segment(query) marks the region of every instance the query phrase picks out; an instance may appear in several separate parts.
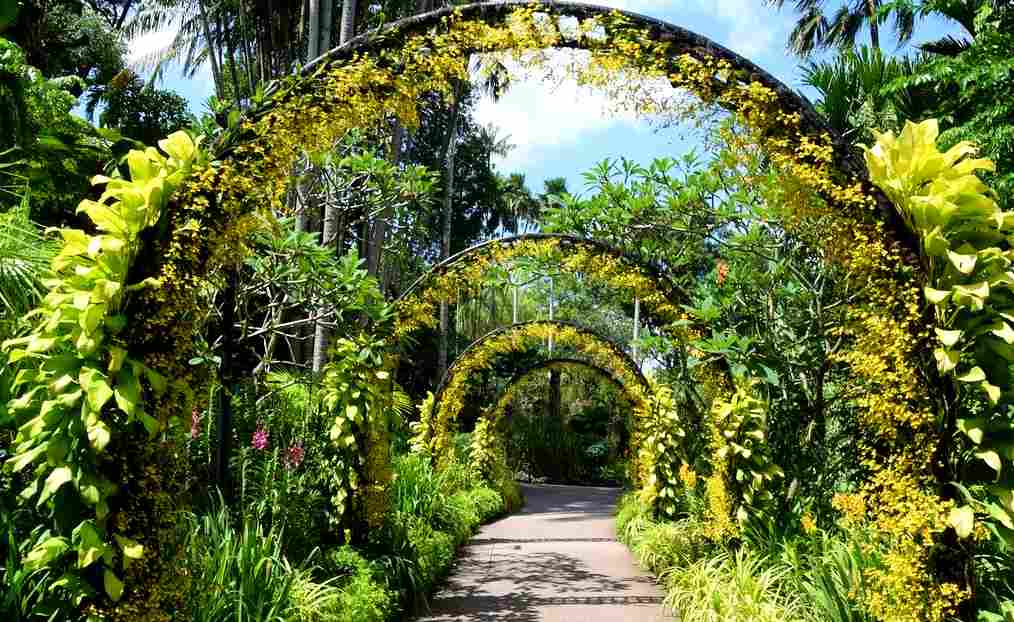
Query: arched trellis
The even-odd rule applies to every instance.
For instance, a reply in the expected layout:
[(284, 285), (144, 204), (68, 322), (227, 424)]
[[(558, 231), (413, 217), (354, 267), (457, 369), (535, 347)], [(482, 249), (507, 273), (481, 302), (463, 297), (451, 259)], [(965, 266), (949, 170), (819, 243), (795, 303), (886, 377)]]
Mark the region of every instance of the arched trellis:
[(431, 326), (434, 321), (436, 305), (440, 302), (457, 303), (462, 295), (462, 286), (471, 287), (482, 281), (490, 266), (507, 262), (522, 257), (549, 259), (563, 271), (583, 274), (596, 282), (625, 293), (630, 301), (639, 299), (646, 322), (663, 328), (682, 339), (686, 330), (678, 322), (688, 320), (678, 305), (690, 302), (690, 295), (673, 283), (648, 261), (602, 241), (563, 234), (539, 234), (514, 236), (486, 241), (459, 252), (436, 264), (414, 282), (396, 301), (395, 307), (398, 317), (395, 335), (401, 339), (422, 326)]
[[(651, 41), (665, 46), (665, 55), (671, 62), (683, 54), (701, 63), (721, 61), (730, 69), (724, 76), (712, 76), (709, 87), (719, 92), (739, 86), (758, 84), (774, 93), (777, 108), (784, 113), (798, 115), (800, 135), (827, 136), (833, 147), (833, 167), (861, 182), (863, 193), (873, 199), (881, 218), (892, 232), (892, 237), (913, 252), (917, 247), (913, 235), (887, 197), (869, 182), (866, 168), (847, 140), (827, 124), (805, 97), (747, 58), (704, 36), (675, 24), (630, 11), (577, 2), (514, 0), (498, 0), (443, 8), (399, 20), (358, 36), (310, 61), (300, 71), (299, 78), (310, 80), (322, 72), (350, 61), (361, 55), (373, 54), (397, 45), (405, 38), (426, 33), (445, 25), (446, 20), (476, 20), (493, 26), (506, 22), (517, 9), (533, 9), (551, 16), (596, 20), (607, 30), (605, 39), (609, 39), (609, 28), (615, 16), (621, 16), (620, 27), (635, 29)], [(271, 111), (277, 103), (297, 92), (301, 83), (289, 85), (274, 81), (267, 87), (265, 103), (248, 111), (246, 116), (255, 120)], [(589, 39), (586, 33), (574, 37), (560, 36), (551, 42), (554, 48), (589, 49)], [(490, 51), (479, 45), (471, 49), (461, 49), (462, 55)], [(227, 151), (235, 137), (228, 135), (222, 138), (223, 151)], [(720, 106), (728, 103), (717, 99)]]
[[(505, 383), (501, 396), (488, 415), (494, 418), (498, 417), (503, 411), (502, 405), (511, 387), (523, 382), (528, 378), (537, 373), (549, 369), (556, 369), (574, 367), (590, 371), (613, 386), (621, 393), (626, 395), (626, 388), (622, 381), (614, 376), (608, 369), (587, 360), (571, 357), (554, 357), (539, 362), (518, 371)], [(646, 383), (643, 387), (645, 391), (650, 391), (650, 386)]]
[[(129, 291), (88, 314), (96, 333), (79, 357), (97, 361), (96, 370), (129, 357), (145, 375), (136, 374), (148, 435), (122, 407), (109, 406), (108, 431), (98, 436), (122, 443), (132, 434), (147, 452), (126, 470), (139, 472), (163, 468), (154, 439), (189, 411), (207, 375), (187, 364), (199, 351), (197, 336), (208, 315), (199, 300), (244, 258), (246, 237), (259, 223), (254, 213), (283, 206), (293, 164), (304, 150), (323, 149), (352, 127), (381, 128), (394, 114), (410, 127), (417, 121), (419, 96), (425, 92), (448, 92), (450, 83), (468, 78), (465, 60), (470, 53), (555, 47), (587, 49), (609, 61), (607, 70), (644, 69), (700, 96), (704, 102), (733, 109), (774, 164), (828, 201), (818, 214), (831, 220), (826, 242), (853, 277), (867, 281), (859, 302), (866, 307), (852, 317), (853, 352), (843, 356), (877, 399), (864, 403), (863, 426), (886, 448), (904, 458), (886, 461), (880, 480), (909, 478), (927, 486), (925, 451), (940, 439), (917, 365), (924, 343), (911, 337), (924, 329), (917, 269), (901, 275), (899, 264), (912, 264), (913, 237), (883, 194), (868, 183), (864, 169), (837, 134), (827, 128), (806, 101), (745, 58), (707, 39), (673, 25), (634, 14), (578, 4), (506, 1), (449, 8), (401, 21), (333, 50), (278, 86), (200, 158), (173, 156), (187, 164), (174, 170), (164, 193), (152, 192), (151, 168), (142, 155), (131, 161), (131, 181), (118, 181), (153, 208), (128, 244), (81, 246), (79, 237), (65, 239), (63, 257), (85, 256), (96, 264), (112, 258), (127, 266), (104, 291)], [(571, 36), (538, 24), (531, 12), (596, 20), (596, 29)], [(38, 443), (23, 443), (16, 451), (35, 466), (40, 482), (60, 467), (46, 464)], [(91, 477), (106, 476), (101, 447), (74, 466)], [(107, 214), (133, 222), (138, 211), (132, 202), (114, 202), (103, 207)], [(68, 301), (92, 292), (72, 283), (74, 265), (69, 261), (57, 272), (67, 276)], [(47, 386), (52, 378), (42, 373), (18, 389), (25, 393)], [(891, 525), (892, 498), (884, 493), (881, 525)], [(63, 338), (76, 322), (62, 322), (45, 329)], [(113, 532), (102, 530), (101, 541), (111, 544)], [(936, 500), (931, 491), (919, 499), (925, 505)], [(366, 478), (382, 490), (382, 476)], [(789, 216), (808, 217), (792, 206)], [(71, 302), (51, 302), (69, 311)], [(125, 536), (146, 537), (144, 533), (127, 531)], [(162, 201), (178, 186), (167, 205)]]
[(473, 373), (486, 368), (498, 354), (520, 351), (538, 345), (551, 336), (561, 347), (572, 347), (592, 364), (607, 369), (612, 376), (622, 383), (635, 405), (636, 410), (646, 410), (650, 401), (651, 386), (634, 360), (618, 344), (592, 330), (570, 322), (551, 320), (540, 320), (510, 325), (496, 329), (476, 340), (465, 349), (448, 369), (434, 396), (430, 414), (433, 422), (425, 427), (430, 437), (429, 441), (434, 457), (441, 458), (449, 450), (456, 420), (464, 405), (467, 379)]

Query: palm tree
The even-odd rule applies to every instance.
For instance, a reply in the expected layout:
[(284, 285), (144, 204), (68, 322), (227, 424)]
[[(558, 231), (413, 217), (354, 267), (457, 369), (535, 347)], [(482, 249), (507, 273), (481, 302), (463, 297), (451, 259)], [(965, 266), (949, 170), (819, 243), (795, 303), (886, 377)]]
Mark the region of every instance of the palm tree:
[(894, 58), (884, 54), (879, 49), (863, 46), (856, 50), (846, 50), (830, 61), (811, 62), (802, 67), (803, 83), (817, 90), (820, 96), (816, 107), (830, 125), (853, 144), (872, 139), (870, 129), (898, 129), (903, 119), (916, 119), (922, 116), (922, 108), (927, 102), (909, 89), (889, 90), (884, 88), (899, 78), (912, 75), (919, 61), (908, 58)]
[[(826, 0), (792, 0), (799, 17), (790, 35), (787, 47), (800, 57), (806, 57), (819, 50), (835, 47), (848, 48), (855, 46), (860, 34), (864, 29), (868, 30), (872, 48), (881, 48), (880, 26), (889, 17), (884, 13), (882, 0), (850, 0), (844, 4), (836, 3), (838, 8), (828, 7)], [(906, 3), (895, 3), (889, 12), (893, 18), (895, 31), (899, 44), (908, 42), (912, 38), (917, 10)], [(768, 4), (781, 9), (786, 0), (763, 0)]]
[(22, 317), (36, 306), (45, 292), (41, 280), (49, 269), (50, 262), (55, 254), (55, 244), (44, 239), (37, 225), (29, 220), (28, 198), (25, 194), (18, 206), (6, 212), (0, 212), (0, 341), (11, 335), (16, 319)]

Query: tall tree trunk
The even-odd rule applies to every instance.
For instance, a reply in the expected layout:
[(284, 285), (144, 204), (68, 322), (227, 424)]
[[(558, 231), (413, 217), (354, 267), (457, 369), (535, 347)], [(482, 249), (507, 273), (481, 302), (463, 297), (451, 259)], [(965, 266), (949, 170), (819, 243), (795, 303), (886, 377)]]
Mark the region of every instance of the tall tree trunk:
[(332, 32), (334, 20), (334, 0), (321, 0), (321, 6), (319, 50), (321, 54), (325, 53), (331, 49)]
[[(382, 213), (374, 224), (367, 260), (367, 270), (370, 275), (378, 277), (386, 238), (388, 222), (394, 217), (394, 206), (392, 204), (385, 207)], [(395, 165), (399, 164), (404, 138), (404, 126), (395, 118), (392, 130), (389, 153), (389, 160)]]
[(198, 0), (202, 30), (208, 46), (208, 55), (210, 60), (213, 78), (215, 84), (216, 96), (220, 98), (223, 96), (221, 67), (218, 63), (217, 56), (214, 50), (215, 46), (215, 42), (212, 36), (210, 24), (206, 6), (206, 0)]
[(344, 44), (355, 35), (356, 16), (358, 0), (343, 0), (340, 30), (340, 45)]
[(237, 61), (233, 39), (231, 35), (226, 35), (226, 41), (227, 51), (229, 62), (229, 66), (230, 78), (233, 84), (233, 95), (235, 107), (240, 109), (240, 102), (242, 98), (242, 92), (238, 75)]
[[(441, 261), (450, 256), (452, 213), (454, 192), (456, 143), (456, 136), (458, 128), (458, 119), (460, 112), (461, 85), (457, 84), (453, 87), (450, 117), (445, 145), (445, 184), (443, 202), (441, 250), (440, 257)], [(438, 378), (443, 378), (447, 371), (449, 340), (449, 309), (446, 301), (442, 301), (440, 308), (440, 338), (438, 356)]]
[(307, 27), (307, 38), (308, 42), (307, 51), (307, 62), (311, 61), (319, 56), (321, 52), (320, 47), (320, 26), (321, 0), (309, 0), (308, 10)]
[(880, 49), (879, 32), (879, 26), (877, 22), (878, 7), (879, 3), (878, 0), (866, 0), (867, 10), (869, 21), (869, 28), (872, 48)]
[(245, 0), (240, 0), (238, 4), (238, 16), (240, 29), (242, 34), (240, 38), (244, 57), (245, 68), (249, 84), (250, 92), (253, 93), (256, 88), (254, 55), (250, 46), (253, 33), (250, 32), (247, 23), (247, 18), (245, 4)]
[[(323, 227), (322, 246), (337, 254), (336, 244), (337, 232), (338, 210), (336, 206), (336, 197), (331, 197), (329, 191), (325, 196)], [(320, 319), (316, 322), (315, 329), (312, 368), (314, 372), (320, 372), (326, 362), (326, 352), (329, 340), (329, 330), (324, 320)], [(326, 304), (318, 309), (318, 315), (323, 315), (327, 309)]]

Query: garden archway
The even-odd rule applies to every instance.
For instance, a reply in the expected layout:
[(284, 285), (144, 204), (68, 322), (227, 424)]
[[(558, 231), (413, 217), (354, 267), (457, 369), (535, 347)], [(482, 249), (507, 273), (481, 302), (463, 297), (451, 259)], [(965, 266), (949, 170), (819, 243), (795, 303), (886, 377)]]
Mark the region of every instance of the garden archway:
[[(129, 160), (131, 180), (116, 180), (90, 214), (110, 244), (88, 245), (85, 234), (65, 237), (60, 272), (68, 277), (61, 292), (47, 303), (73, 320), (52, 323), (34, 333), (21, 355), (43, 353), (61, 339), (76, 366), (88, 363), (89, 399), (95, 403), (88, 430), (73, 430), (76, 440), (96, 447), (73, 466), (89, 489), (85, 515), (108, 513), (106, 467), (99, 459), (111, 437), (119, 443), (132, 433), (147, 451), (130, 470), (157, 464), (155, 438), (189, 410), (209, 375), (188, 365), (200, 348), (195, 337), (208, 315), (199, 303), (210, 284), (229, 286), (226, 275), (244, 258), (246, 237), (258, 226), (257, 211), (283, 207), (293, 163), (302, 151), (322, 148), (352, 127), (382, 128), (393, 114), (409, 127), (417, 123), (420, 92), (447, 92), (452, 81), (467, 79), (467, 56), (474, 52), (582, 48), (592, 52), (592, 67), (607, 73), (629, 69), (667, 78), (672, 85), (693, 91), (706, 102), (734, 110), (775, 165), (827, 200), (821, 215), (830, 221), (821, 239), (864, 285), (861, 312), (852, 317), (851, 352), (844, 357), (875, 398), (863, 402), (862, 422), (887, 450), (905, 454), (877, 475), (880, 481), (926, 481), (928, 451), (938, 438), (926, 389), (915, 370), (926, 343), (911, 337), (923, 329), (918, 265), (912, 270), (912, 236), (883, 194), (868, 183), (863, 167), (803, 99), (748, 60), (707, 39), (673, 25), (629, 13), (577, 4), (507, 1), (455, 7), (404, 20), (354, 40), (308, 65), (300, 75), (278, 86), (241, 121), (224, 132), (208, 157), (196, 157), (192, 144), (163, 148), (172, 157), (134, 152)], [(38, 483), (70, 471), (67, 466), (46, 464), (45, 443), (56, 424), (43, 420), (33, 438), (18, 446), (16, 459), (32, 466)], [(39, 408), (32, 400), (55, 377), (41, 367), (24, 381), (25, 407)], [(76, 267), (113, 263), (123, 269), (110, 276), (70, 279)], [(539, 14), (578, 18), (580, 27), (573, 36)], [(82, 332), (72, 302), (83, 293), (90, 300)], [(131, 364), (120, 377), (105, 380), (102, 369), (119, 368), (126, 359)], [(102, 545), (113, 542), (113, 526), (95, 536)], [(128, 388), (135, 399), (110, 403), (113, 390), (122, 395)], [(876, 510), (889, 519), (890, 502)], [(147, 534), (125, 531), (124, 536), (142, 537)]]
[(461, 353), (450, 367), (434, 395), (434, 399), (428, 416), (432, 422), (422, 427), (425, 438), (415, 444), (431, 446), (433, 457), (440, 458), (450, 449), (456, 420), (462, 409), (467, 395), (467, 382), (470, 374), (487, 368), (497, 355), (525, 350), (551, 338), (559, 345), (572, 348), (595, 365), (604, 368), (625, 387), (635, 404), (635, 410), (644, 414), (649, 406), (651, 386), (634, 360), (618, 345), (594, 331), (569, 322), (550, 320), (540, 320), (506, 326), (492, 331), (472, 343)]
[(689, 295), (666, 278), (657, 268), (641, 258), (598, 240), (562, 234), (525, 234), (486, 241), (459, 252), (436, 264), (414, 282), (399, 298), (395, 305), (399, 317), (396, 335), (402, 337), (423, 326), (432, 326), (435, 308), (439, 302), (456, 303), (462, 298), (462, 291), (483, 280), (490, 267), (523, 257), (550, 261), (562, 270), (572, 274), (581, 273), (596, 282), (624, 293), (630, 301), (638, 299), (649, 322), (673, 331), (676, 323), (687, 318), (677, 305), (690, 301)]

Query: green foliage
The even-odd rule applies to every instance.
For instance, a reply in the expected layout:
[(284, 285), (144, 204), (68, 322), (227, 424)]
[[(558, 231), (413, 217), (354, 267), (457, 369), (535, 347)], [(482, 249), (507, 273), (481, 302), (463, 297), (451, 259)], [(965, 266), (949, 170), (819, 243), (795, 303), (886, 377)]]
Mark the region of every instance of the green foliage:
[(105, 105), (100, 116), (100, 126), (116, 129), (124, 136), (144, 144), (153, 144), (162, 137), (190, 126), (191, 122), (186, 100), (174, 92), (155, 88), (129, 70), (125, 70), (112, 81), (103, 94)]
[(717, 464), (722, 464), (726, 474), (728, 488), (733, 496), (735, 505), (732, 509), (737, 520), (742, 524), (752, 520), (764, 522), (774, 499), (771, 490), (775, 481), (785, 476), (782, 470), (772, 462), (766, 448), (767, 434), (767, 404), (751, 395), (752, 386), (740, 386), (729, 400), (717, 400), (713, 405), (712, 420), (715, 427), (715, 459)]
[(331, 620), (329, 613), (338, 609), (342, 595), (338, 587), (330, 583), (314, 584), (311, 579), (311, 569), (294, 568), (282, 553), (282, 536), (280, 528), (264, 529), (256, 517), (245, 516), (237, 529), (232, 525), (228, 509), (220, 503), (218, 509), (207, 515), (193, 518), (188, 526), (190, 533), (184, 548), (184, 558), (190, 579), (185, 596), (190, 619), (196, 622), (274, 622)]
[(985, 177), (996, 192), (1004, 208), (1010, 208), (1014, 192), (1014, 61), (1009, 52), (1014, 46), (1014, 9), (1008, 3), (985, 0), (958, 2), (951, 0), (926, 0), (919, 3), (923, 13), (943, 15), (958, 21), (973, 38), (967, 39), (948, 38), (923, 46), (930, 53), (915, 69), (911, 76), (903, 76), (884, 86), (892, 95), (912, 88), (925, 92), (929, 104), (924, 114), (912, 120), (933, 117), (941, 119), (942, 131), (939, 139), (943, 146), (950, 147), (968, 141), (978, 145), (984, 155), (995, 162), (996, 170)]
[(1014, 547), (1014, 424), (1008, 404), (1013, 383), (1009, 367), (1014, 358), (1014, 279), (1010, 270), (1014, 260), (1006, 239), (1014, 229), (1010, 214), (1002, 211), (975, 172), (995, 168), (989, 160), (970, 158), (976, 149), (969, 143), (960, 143), (941, 153), (937, 146), (938, 124), (932, 120), (918, 124), (908, 123), (897, 138), (891, 133), (877, 134), (877, 143), (865, 153), (872, 180), (893, 200), (910, 228), (919, 235), (922, 259), (929, 275), (923, 294), (934, 309), (937, 371), (952, 380), (957, 391), (972, 403), (958, 415), (957, 427), (971, 443), (972, 460), (981, 461), (993, 472), (987, 480), (989, 495), (983, 500), (975, 500), (964, 485), (979, 480), (965, 469), (959, 471), (962, 481), (954, 482), (967, 505), (953, 509), (949, 520), (961, 538), (971, 535), (974, 526), (973, 509), (987, 515), (986, 526), (997, 537)]
[[(868, 614), (862, 604), (866, 596), (864, 572), (875, 564), (864, 550), (860, 534), (846, 534), (847, 538), (835, 538), (821, 532), (818, 537), (807, 539), (805, 543), (785, 542), (782, 558), (792, 571), (793, 582), (800, 587), (808, 604), (811, 619), (833, 622), (872, 622), (873, 618)], [(804, 546), (813, 548), (803, 552)]]
[(46, 224), (62, 224), (74, 218), (67, 208), (89, 194), (89, 180), (112, 156), (110, 149), (89, 124), (70, 112), (77, 103), (77, 96), (70, 91), (80, 92), (85, 83), (78, 77), (48, 78), (31, 66), (20, 48), (6, 39), (0, 37), (0, 152), (16, 146), (18, 161), (17, 172), (26, 179), (31, 197), (32, 217)]
[(787, 569), (764, 565), (764, 560), (744, 550), (734, 553), (721, 553), (701, 559), (684, 568), (673, 568), (661, 577), (667, 593), (665, 604), (681, 613), (681, 619), (690, 622), (796, 622), (804, 619), (804, 607), (798, 595), (789, 591), (785, 583)]
[[(45, 292), (42, 281), (56, 252), (55, 244), (45, 239), (38, 227), (28, 219), (28, 198), (26, 194), (20, 204), (5, 212), (0, 211), (0, 340), (11, 337), (19, 319), (33, 309), (42, 298)], [(0, 414), (4, 410), (5, 404), (0, 406)]]
[(680, 509), (678, 501), (679, 490), (681, 486), (678, 474), (680, 466), (687, 463), (688, 458), (684, 448), (684, 439), (686, 435), (681, 423), (687, 419), (684, 405), (674, 400), (672, 389), (660, 385), (653, 396), (649, 422), (645, 426), (646, 434), (640, 444), (640, 461), (650, 469), (644, 487), (652, 492), (656, 511), (671, 518), (675, 517)]
[(325, 569), (328, 576), (335, 577), (340, 593), (335, 606), (324, 619), (330, 622), (382, 622), (391, 618), (395, 608), (394, 595), (386, 588), (375, 564), (364, 558), (353, 548), (345, 546), (327, 551)]
[[(334, 511), (333, 522), (335, 527), (341, 527), (354, 500), (353, 494), (368, 482), (360, 482), (367, 464), (365, 437), (372, 420), (384, 419), (386, 425), (387, 409), (387, 397), (390, 393), (389, 372), (383, 370), (384, 342), (364, 335), (354, 338), (342, 338), (332, 344), (332, 358), (322, 371), (323, 375), (321, 381), (323, 405), (333, 418), (328, 434), (330, 441), (326, 464), (331, 476), (327, 486)], [(373, 520), (364, 508), (362, 519)]]
[(119, 560), (125, 568), (145, 554), (140, 545), (124, 535), (114, 534), (106, 522), (110, 512), (109, 500), (117, 491), (117, 484), (101, 472), (101, 455), (114, 437), (140, 426), (153, 438), (168, 422), (158, 421), (144, 410), (145, 395), (164, 393), (168, 381), (129, 356), (116, 337), (128, 321), (120, 312), (131, 293), (150, 284), (129, 282), (129, 268), (140, 247), (142, 232), (159, 221), (167, 198), (201, 155), (187, 134), (179, 133), (159, 143), (166, 156), (150, 147), (146, 152), (132, 151), (128, 157), (130, 179), (98, 177), (95, 182), (107, 184), (100, 201), (83, 201), (79, 207), (93, 222), (98, 232), (95, 236), (76, 229), (61, 229), (63, 244), (51, 267), (55, 276), (45, 281), (50, 290), (38, 311), (31, 334), (4, 342), (9, 361), (23, 366), (11, 386), (16, 398), (8, 405), (19, 428), (6, 468), (16, 473), (29, 469), (30, 483), (21, 494), (22, 502), (46, 509), (50, 528), (49, 537), (27, 554), (26, 565), (32, 568), (66, 567), (69, 579), (61, 584), (73, 594), (92, 593), (78, 574), (94, 565), (102, 570), (106, 595), (117, 601), (123, 590), (114, 562)]
[(845, 50), (829, 61), (812, 61), (803, 67), (803, 83), (816, 89), (820, 96), (816, 107), (832, 127), (854, 145), (871, 138), (873, 130), (898, 130), (906, 119), (920, 118), (925, 100), (920, 93), (913, 88), (889, 90), (885, 87), (895, 81), (912, 75), (919, 64), (908, 58), (899, 59), (886, 54), (879, 49), (862, 46), (855, 50)]

